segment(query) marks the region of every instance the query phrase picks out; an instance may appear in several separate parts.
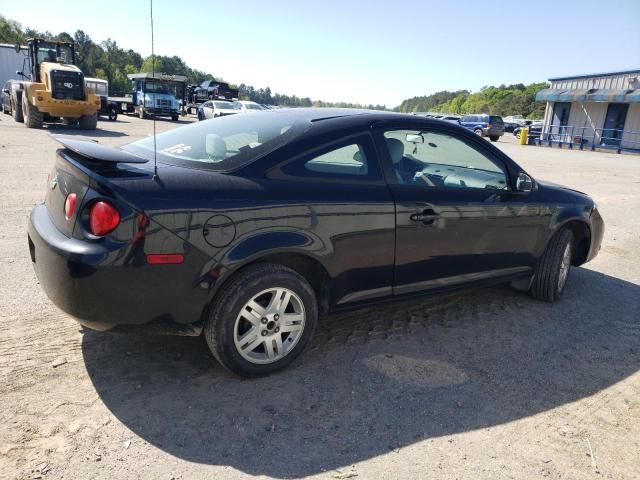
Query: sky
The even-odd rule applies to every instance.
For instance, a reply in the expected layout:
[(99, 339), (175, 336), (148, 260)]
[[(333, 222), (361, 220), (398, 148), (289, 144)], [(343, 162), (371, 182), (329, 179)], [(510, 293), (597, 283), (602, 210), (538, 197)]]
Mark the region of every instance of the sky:
[[(549, 77), (640, 68), (640, 0), (596, 0), (476, 1), (386, 0), (256, 1), (154, 0), (155, 54), (180, 56), (191, 66), (237, 84), (244, 83), (258, 88), (269, 86), (273, 92), (293, 94), (318, 100), (397, 105), (404, 99), (445, 90), (479, 90), (481, 86), (546, 81)], [(54, 33), (84, 30), (95, 42), (113, 38), (122, 48), (133, 48), (145, 56), (151, 53), (149, 0), (109, 0), (101, 2), (82, 0), (64, 0), (64, 8), (53, 7), (52, 1), (29, 0), (29, 8), (24, 8), (24, 2), (0, 0), (0, 13), (29, 27)]]

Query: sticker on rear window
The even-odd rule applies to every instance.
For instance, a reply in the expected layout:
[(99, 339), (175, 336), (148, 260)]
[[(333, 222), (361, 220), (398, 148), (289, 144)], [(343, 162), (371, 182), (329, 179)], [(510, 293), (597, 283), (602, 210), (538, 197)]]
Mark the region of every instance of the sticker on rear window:
[(181, 143), (182, 144), (177, 144), (173, 146), (163, 149), (163, 151), (172, 154), (181, 154), (187, 151), (191, 150), (192, 147), (188, 145)]

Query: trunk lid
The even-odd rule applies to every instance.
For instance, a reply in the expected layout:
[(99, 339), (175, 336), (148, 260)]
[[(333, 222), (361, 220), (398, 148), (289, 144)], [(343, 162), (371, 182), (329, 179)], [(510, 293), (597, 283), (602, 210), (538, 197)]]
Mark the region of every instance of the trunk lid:
[[(75, 231), (78, 218), (86, 202), (85, 198), (90, 190), (94, 190), (89, 196), (94, 196), (97, 191), (110, 197), (107, 182), (96, 181), (99, 175), (106, 178), (113, 177), (127, 177), (142, 176), (149, 177), (153, 176), (153, 170), (140, 169), (135, 167), (149, 162), (133, 154), (117, 149), (101, 145), (96, 142), (61, 136), (51, 136), (65, 147), (57, 150), (55, 164), (48, 178), (46, 189), (45, 203), (49, 215), (56, 227), (67, 236), (78, 238), (82, 236)], [(65, 203), (69, 194), (76, 194), (75, 209), (68, 219), (65, 213)]]

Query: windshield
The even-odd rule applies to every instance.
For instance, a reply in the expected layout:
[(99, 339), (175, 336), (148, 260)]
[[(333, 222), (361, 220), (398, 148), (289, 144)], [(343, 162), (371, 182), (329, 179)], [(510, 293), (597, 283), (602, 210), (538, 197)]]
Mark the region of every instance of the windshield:
[[(71, 47), (64, 45), (56, 45), (55, 43), (45, 42), (39, 42), (37, 48), (37, 60), (38, 64), (45, 62), (56, 62), (58, 57), (62, 58), (63, 63), (71, 64), (73, 63), (73, 59)], [(59, 48), (59, 54), (57, 53)]]
[[(258, 114), (231, 115), (196, 123), (160, 134), (156, 136), (157, 160), (170, 164), (209, 169), (222, 172), (235, 170), (283, 146), (302, 133), (311, 125), (309, 121), (288, 113), (272, 112)], [(153, 155), (154, 145), (153, 137), (149, 137), (124, 146), (124, 150), (149, 158)]]
[(145, 84), (145, 91), (146, 93), (169, 94), (169, 90), (167, 84), (151, 80), (147, 80)]
[(235, 110), (237, 109), (236, 106), (230, 103), (226, 102), (214, 102), (215, 108), (219, 109), (230, 110)]
[(247, 109), (254, 110), (264, 110), (264, 108), (258, 104), (250, 103), (248, 103), (244, 105)]
[(85, 83), (87, 88), (88, 88), (94, 91), (94, 93), (100, 96), (107, 96), (108, 94), (107, 89), (107, 85), (106, 83), (91, 81), (87, 81), (86, 79)]

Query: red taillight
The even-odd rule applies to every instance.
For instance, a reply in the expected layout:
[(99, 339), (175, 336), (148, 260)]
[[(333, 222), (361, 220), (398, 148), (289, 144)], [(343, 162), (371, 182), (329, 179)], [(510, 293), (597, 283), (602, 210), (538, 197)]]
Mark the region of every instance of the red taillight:
[(148, 264), (156, 265), (159, 264), (180, 264), (184, 262), (184, 254), (148, 254), (146, 258)]
[(71, 193), (67, 195), (64, 206), (65, 216), (67, 220), (71, 219), (75, 211), (77, 197), (75, 193)]
[(120, 221), (120, 216), (118, 211), (114, 206), (104, 201), (99, 201), (92, 204), (89, 211), (89, 229), (92, 234), (96, 236), (103, 236), (110, 232), (117, 227)]

